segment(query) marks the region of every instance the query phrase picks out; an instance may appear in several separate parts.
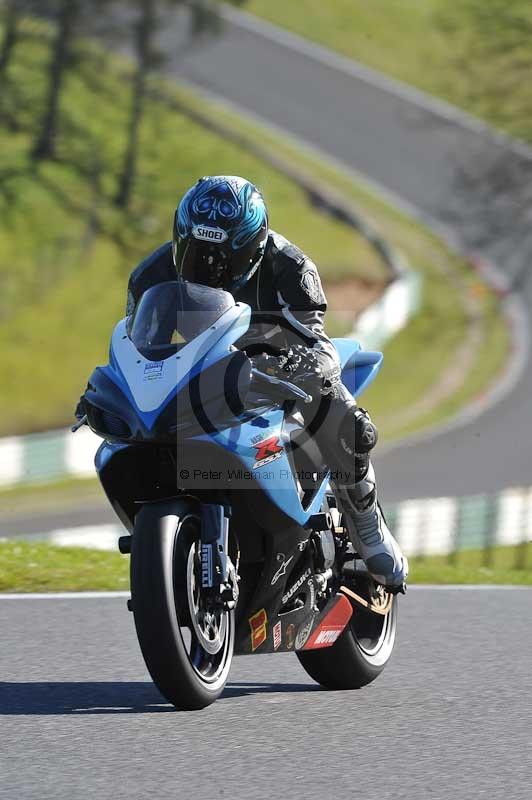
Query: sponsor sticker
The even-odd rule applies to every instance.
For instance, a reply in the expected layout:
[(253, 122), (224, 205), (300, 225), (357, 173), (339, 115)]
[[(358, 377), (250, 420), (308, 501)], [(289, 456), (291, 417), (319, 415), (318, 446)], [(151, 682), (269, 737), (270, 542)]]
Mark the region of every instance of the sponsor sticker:
[(321, 620), (307, 640), (303, 647), (304, 650), (319, 649), (333, 645), (346, 627), (352, 615), (353, 611), (351, 604), (344, 595), (339, 594), (330, 600), (331, 605), (330, 609)]
[(308, 577), (310, 576), (311, 572), (310, 568), (308, 568), (289, 589), (282, 597), (282, 603), (285, 604), (296, 592), (303, 584)]
[(300, 650), (304, 646), (309, 636), (312, 629), (313, 622), (313, 618), (312, 618), (301, 625), (298, 631), (295, 641), (295, 648)]
[(315, 645), (329, 644), (333, 644), (337, 639), (342, 632), (343, 628), (339, 627), (333, 628), (322, 628), (318, 634), (315, 640)]
[(288, 560), (284, 560), (284, 554), (278, 554), (282, 556), (283, 562), (277, 571), (274, 575), (271, 581), (272, 587), (277, 582), (279, 578), (285, 575), (288, 566), (295, 556), (291, 556)]
[(143, 381), (152, 381), (161, 379), (165, 361), (161, 362), (148, 362), (144, 367)]
[(281, 644), (282, 636), (281, 623), (279, 620), (273, 627), (273, 644), (274, 650), (277, 650)]
[(226, 232), (220, 228), (201, 225), (195, 225), (192, 230), (192, 235), (198, 240), (216, 243), (221, 243), (227, 240), (228, 236)]
[(292, 622), (286, 627), (285, 638), (286, 649), (292, 649), (294, 645), (296, 631), (295, 626)]
[(213, 584), (213, 574), (212, 551), (212, 544), (208, 543), (202, 543), (201, 548), (201, 564), (202, 586), (205, 587), (211, 587)]
[(268, 618), (265, 609), (263, 608), (255, 614), (248, 620), (251, 630), (251, 647), (253, 652), (261, 645), (263, 644), (267, 637), (267, 624)]

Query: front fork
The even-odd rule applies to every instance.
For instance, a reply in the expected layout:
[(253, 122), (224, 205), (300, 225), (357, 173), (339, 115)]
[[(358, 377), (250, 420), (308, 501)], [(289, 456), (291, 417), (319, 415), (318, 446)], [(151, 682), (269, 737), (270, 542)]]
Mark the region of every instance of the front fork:
[(220, 504), (210, 504), (202, 503), (201, 508), (201, 584), (207, 598), (211, 600), (214, 605), (229, 610), (234, 609), (238, 598), (238, 578), (228, 550), (230, 510)]

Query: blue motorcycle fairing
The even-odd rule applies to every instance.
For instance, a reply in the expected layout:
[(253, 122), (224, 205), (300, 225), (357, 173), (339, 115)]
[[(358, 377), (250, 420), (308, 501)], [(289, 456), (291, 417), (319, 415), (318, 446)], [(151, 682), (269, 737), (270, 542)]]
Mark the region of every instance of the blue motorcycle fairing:
[[(226, 356), (230, 348), (249, 328), (251, 309), (247, 304), (238, 303), (223, 314), (215, 324), (180, 349), (178, 353), (160, 361), (152, 361), (144, 357), (135, 347), (126, 334), (126, 318), (117, 324), (112, 336), (110, 350), (110, 365), (100, 368), (122, 391), (136, 411), (148, 430), (152, 428), (162, 411), (172, 399), (198, 373)], [(176, 369), (180, 376), (176, 384)]]
[[(178, 353), (159, 361), (152, 361), (142, 356), (127, 336), (125, 319), (117, 325), (113, 334), (110, 350), (110, 364), (102, 369), (108, 377), (124, 394), (147, 430), (151, 429), (166, 406), (191, 379), (204, 369), (225, 357), (234, 343), (249, 329), (251, 311), (248, 305), (239, 303), (229, 309), (208, 329), (180, 349)], [(327, 472), (316, 483), (313, 496), (307, 508), (303, 506), (287, 451), (289, 434), (284, 425), (284, 411), (276, 407), (256, 409), (255, 417), (246, 416), (241, 423), (214, 433), (207, 433), (190, 437), (217, 445), (237, 455), (244, 471), (286, 515), (301, 525), (305, 525), (312, 514), (320, 511), (331, 473)], [(342, 380), (355, 397), (360, 394), (375, 377), (382, 363), (382, 354), (361, 351), (359, 343), (353, 340), (335, 339), (342, 366)], [(112, 444), (104, 442), (100, 448), (95, 459), (98, 473), (104, 468), (115, 454), (132, 444)], [(176, 368), (179, 364), (180, 375), (176, 383)]]
[(354, 339), (340, 338), (333, 338), (332, 341), (337, 351), (342, 369), (344, 369), (353, 358), (356, 353), (361, 350), (361, 343)]
[[(257, 433), (257, 420), (244, 422), (238, 427), (223, 430), (213, 434), (203, 434), (194, 438), (205, 441), (213, 441), (236, 455), (242, 462), (244, 470), (255, 479), (269, 498), (278, 505), (285, 514), (303, 526), (312, 515), (320, 510), (324, 495), (327, 490), (330, 473), (325, 474), (310, 505), (306, 508), (302, 505), (289, 461), (285, 450), (288, 440), (283, 430), (284, 413), (279, 409), (267, 409), (259, 417), (265, 425), (260, 434)], [(338, 351), (342, 368), (342, 381), (354, 397), (360, 395), (375, 378), (382, 365), (383, 357), (381, 353), (361, 350), (360, 345), (356, 340), (342, 339), (332, 339)], [(270, 461), (257, 466), (257, 446), (270, 439), (277, 439), (282, 450)]]
[(332, 341), (338, 352), (342, 369), (341, 378), (343, 383), (355, 398), (362, 394), (374, 380), (382, 365), (383, 359), (383, 354), (379, 352), (363, 351), (359, 342), (351, 339), (334, 338)]
[[(244, 480), (255, 480), (267, 496), (288, 516), (299, 524), (304, 526), (312, 514), (316, 513), (320, 510), (329, 479), (329, 471), (324, 474), (309, 506), (304, 507), (299, 496), (298, 489), (286, 449), (289, 442), (289, 437), (283, 426), (285, 417), (283, 409), (273, 407), (266, 410), (257, 418), (243, 422), (240, 426), (230, 428), (211, 434), (202, 434), (191, 438), (201, 441), (214, 442), (238, 457), (242, 464), (243, 474), (237, 477)], [(267, 442), (270, 442), (271, 457), (268, 454)], [(257, 419), (263, 421), (261, 427), (257, 428)]]

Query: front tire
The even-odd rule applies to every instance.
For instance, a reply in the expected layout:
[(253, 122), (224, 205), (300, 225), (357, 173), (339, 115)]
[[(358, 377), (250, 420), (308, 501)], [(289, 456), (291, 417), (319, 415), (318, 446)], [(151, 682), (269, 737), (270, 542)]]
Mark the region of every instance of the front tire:
[(196, 710), (206, 707), (217, 699), (225, 687), (233, 655), (235, 628), (234, 611), (207, 609), (201, 588), (199, 543), (201, 527), (198, 505), (194, 500), (185, 498), (167, 502), (147, 504), (136, 515), (131, 552), (131, 581), (132, 607), (138, 639), (146, 665), (156, 686), (168, 701), (181, 709)]
[(329, 689), (357, 689), (374, 681), (384, 669), (391, 657), (394, 645), (397, 625), (397, 598), (394, 596), (390, 610), (385, 617), (355, 607), (349, 624), (333, 646), (328, 648), (297, 652), (298, 659), (306, 671), (316, 682)]

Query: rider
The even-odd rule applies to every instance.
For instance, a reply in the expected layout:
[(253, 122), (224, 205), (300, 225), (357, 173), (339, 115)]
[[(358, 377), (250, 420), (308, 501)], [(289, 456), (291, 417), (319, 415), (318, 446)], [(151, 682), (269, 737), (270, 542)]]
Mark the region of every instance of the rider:
[[(204, 176), (184, 194), (174, 214), (173, 241), (162, 245), (134, 270), (129, 279), (127, 313), (131, 313), (143, 292), (159, 282), (175, 280), (176, 272), (183, 279), (228, 291), (238, 300), (249, 304), (252, 310), (251, 327), (239, 346), (246, 349), (253, 342), (261, 342), (271, 353), (254, 358), (256, 366), (263, 371), (282, 376), (302, 386), (316, 401), (311, 405), (312, 419), (306, 414), (307, 428), (315, 437), (334, 477), (333, 487), (354, 547), (377, 582), (396, 590), (402, 588), (408, 573), (408, 562), (389, 530), (377, 502), (375, 473), (369, 455), (377, 441), (377, 430), (368, 413), (358, 406), (340, 379), (340, 364), (336, 349), (324, 331), (325, 298), (316, 266), (301, 250), (268, 227), (268, 218), (263, 196), (253, 184), (240, 176)], [(271, 355), (275, 347), (284, 349), (282, 354)]]

